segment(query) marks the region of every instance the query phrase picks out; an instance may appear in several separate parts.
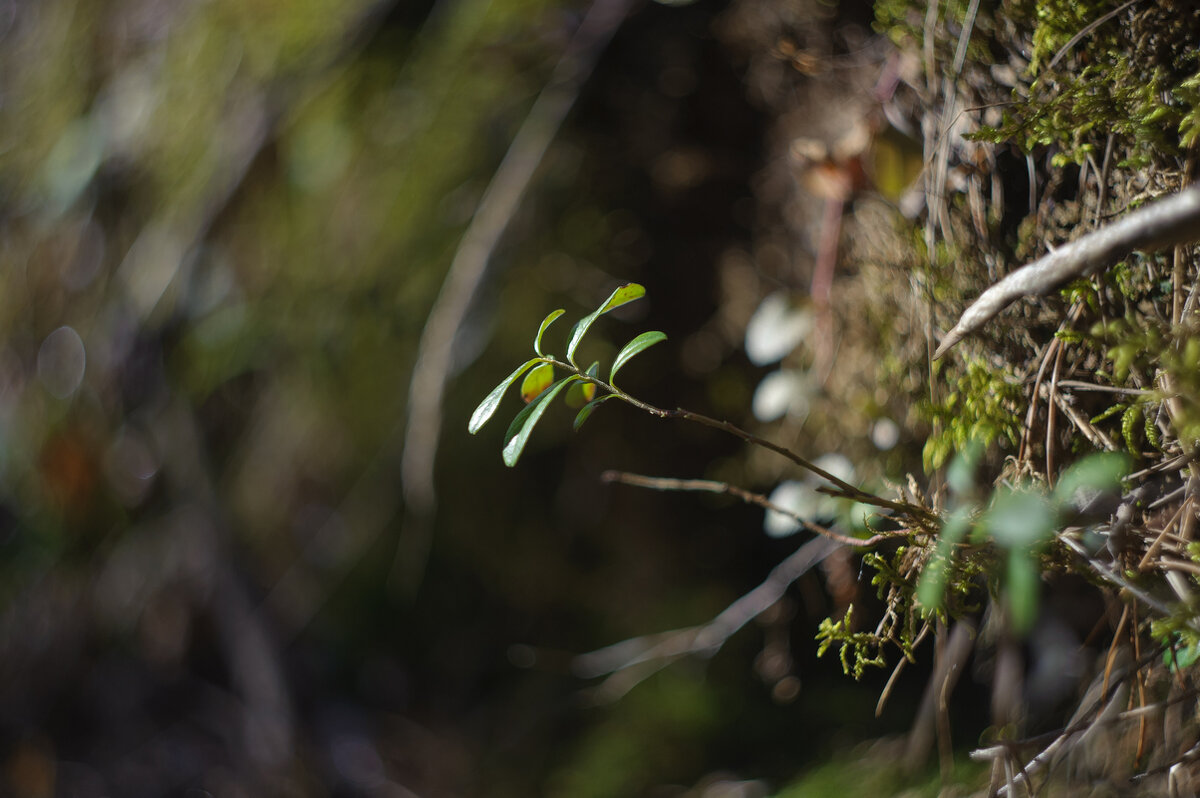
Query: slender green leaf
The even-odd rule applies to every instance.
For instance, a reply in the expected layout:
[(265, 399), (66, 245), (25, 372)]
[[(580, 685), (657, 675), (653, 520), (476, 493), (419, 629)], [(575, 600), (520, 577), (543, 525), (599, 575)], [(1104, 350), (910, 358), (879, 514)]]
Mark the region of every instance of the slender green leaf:
[(491, 418), (498, 406), (505, 392), (521, 375), (541, 361), (535, 357), (526, 362), (519, 367), (495, 388), (485, 398), (474, 411), (469, 422), (469, 432), (474, 435)]
[[(584, 380), (579, 380), (569, 387), (564, 397), (564, 401), (569, 408), (579, 409), (595, 398), (597, 384)], [(586, 372), (587, 376), (595, 378), (598, 374), (599, 362), (594, 362)]]
[(605, 401), (615, 398), (615, 394), (605, 394), (592, 400), (581, 409), (575, 418), (573, 426), (574, 430), (578, 431), (598, 406)]
[(641, 352), (653, 345), (667, 339), (665, 333), (658, 331), (649, 331), (639, 335), (632, 340), (619, 352), (614, 361), (610, 374), (609, 382), (613, 383), (617, 373), (628, 361)]
[(604, 303), (593, 312), (576, 323), (572, 330), (567, 350), (567, 360), (574, 365), (574, 352), (593, 323), (602, 315), (614, 309), (644, 296), (646, 288), (636, 283), (630, 283), (620, 287), (614, 291)]
[(534, 349), (537, 355), (542, 356), (541, 343), (543, 335), (550, 325), (559, 317), (565, 313), (565, 309), (557, 309), (549, 314), (542, 322), (535, 338)]
[[(514, 424), (510, 426), (508, 440), (502, 451), (503, 460), (507, 466), (512, 467), (516, 465), (534, 428), (557, 394), (570, 383), (579, 380), (578, 376), (572, 375), (561, 380), (545, 390), (518, 415), (521, 420), (520, 425), (514, 418)], [(518, 427), (514, 433), (514, 426)]]
[(985, 448), (982, 441), (978, 439), (972, 439), (957, 454), (948, 468), (946, 477), (948, 485), (953, 492), (959, 496), (966, 496), (973, 492), (976, 486), (975, 479), (975, 473)]
[(504, 435), (503, 439), (506, 443), (516, 436), (519, 431), (529, 417), (541, 402), (542, 396), (540, 395), (521, 409), (511, 421)]
[(521, 389), (521, 396), (524, 402), (528, 404), (545, 390), (554, 381), (554, 367), (548, 363), (542, 363), (527, 374), (522, 382)]
[(1039, 596), (1039, 569), (1034, 553), (1028, 549), (1014, 549), (1009, 551), (1007, 567), (1006, 589), (1013, 630), (1022, 636), (1031, 630), (1037, 619)]
[(1023, 488), (1010, 490), (998, 490), (992, 505), (980, 521), (980, 530), (992, 536), (1000, 546), (1012, 549), (1035, 547), (1052, 537), (1057, 520), (1057, 513), (1046, 496), (1039, 491)]

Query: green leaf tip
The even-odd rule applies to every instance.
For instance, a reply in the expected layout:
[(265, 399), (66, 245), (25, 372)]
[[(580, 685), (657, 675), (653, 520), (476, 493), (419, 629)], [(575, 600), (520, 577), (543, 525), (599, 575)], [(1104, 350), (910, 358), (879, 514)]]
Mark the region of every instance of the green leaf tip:
[(542, 356), (544, 354), (541, 349), (541, 344), (544, 333), (553, 322), (565, 313), (565, 309), (557, 309), (552, 312), (542, 321), (534, 341), (534, 350), (537, 355)]
[(569, 384), (578, 380), (579, 376), (571, 375), (557, 382), (545, 390), (519, 413), (510, 426), (506, 436), (507, 442), (502, 451), (503, 462), (509, 467), (515, 466), (523, 451), (533, 430), (556, 396)]
[(492, 416), (495, 412), (506, 390), (525, 372), (541, 361), (536, 358), (527, 361), (515, 370), (504, 380), (490, 392), (474, 411), (469, 422), (468, 429), (471, 435), (477, 433)]
[(665, 333), (658, 331), (649, 331), (637, 336), (626, 345), (618, 354), (615, 359), (610, 373), (609, 382), (613, 382), (618, 371), (630, 360), (635, 356), (651, 346), (667, 339)]
[(642, 285), (635, 283), (629, 283), (618, 288), (611, 294), (605, 302), (589, 315), (584, 317), (573, 327), (567, 349), (567, 360), (575, 366), (574, 357), (576, 349), (592, 325), (601, 315), (644, 296), (646, 292)]

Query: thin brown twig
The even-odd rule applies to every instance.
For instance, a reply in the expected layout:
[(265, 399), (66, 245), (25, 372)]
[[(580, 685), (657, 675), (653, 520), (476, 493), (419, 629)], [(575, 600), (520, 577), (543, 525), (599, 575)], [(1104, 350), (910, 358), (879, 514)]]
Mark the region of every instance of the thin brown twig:
[[(1089, 555), (1080, 544), (1065, 534), (1059, 534), (1058, 539), (1083, 559), (1098, 576), (1127, 592), (1164, 617), (1172, 615), (1170, 608), (1100, 562)], [(1194, 622), (1188, 625), (1199, 625)]]
[(788, 459), (802, 468), (830, 482), (835, 488), (817, 488), (821, 491), (874, 506), (888, 509), (924, 523), (937, 523), (937, 517), (928, 510), (913, 504), (885, 499), (848, 483), (789, 449), (745, 430), (727, 421), (720, 420), (681, 408), (670, 410), (658, 407), (631, 396), (614, 385), (588, 375), (573, 364), (546, 357), (542, 360), (577, 376), (582, 380), (592, 384), (614, 395), (621, 400), (658, 418), (687, 420), (722, 431), (739, 438), (745, 442), (771, 451)]
[(1049, 388), (1049, 400), (1047, 404), (1047, 415), (1045, 449), (1046, 474), (1047, 486), (1053, 488), (1056, 479), (1054, 458), (1056, 425), (1057, 417), (1055, 410), (1055, 401), (1059, 395), (1059, 378), (1065, 346), (1060, 344), (1055, 355)]
[(843, 544), (854, 547), (868, 547), (873, 546), (893, 535), (878, 534), (866, 539), (854, 538), (840, 534), (804, 518), (795, 512), (774, 503), (764, 496), (725, 482), (699, 479), (685, 479), (652, 477), (609, 469), (601, 475), (601, 480), (661, 491), (702, 492), (731, 495), (743, 501), (786, 516), (810, 531)]

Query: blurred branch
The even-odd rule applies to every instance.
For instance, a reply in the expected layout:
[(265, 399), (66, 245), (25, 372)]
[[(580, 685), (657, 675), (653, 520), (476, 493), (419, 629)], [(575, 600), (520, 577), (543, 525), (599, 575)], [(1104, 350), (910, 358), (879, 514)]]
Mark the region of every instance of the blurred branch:
[(592, 678), (608, 674), (607, 678), (594, 689), (597, 700), (610, 701), (618, 699), (654, 672), (684, 656), (695, 655), (710, 657), (716, 654), (729, 638), (749, 622), (781, 599), (789, 586), (843, 544), (825, 537), (817, 537), (808, 542), (774, 568), (761, 584), (734, 602), (708, 623), (679, 630), (634, 638), (576, 657), (573, 662), (573, 671), (582, 678)]
[(516, 212), (534, 174), (601, 53), (637, 0), (595, 0), (567, 47), (549, 81), (535, 101), (486, 190), (462, 238), (422, 332), (408, 395), (408, 409), (401, 468), (405, 516), (392, 577), (392, 586), (410, 594), (416, 591), (427, 559), (436, 507), (434, 468), (442, 421), (442, 406), (451, 367), (454, 341), (488, 269), (491, 255)]
[(878, 534), (866, 539), (848, 537), (807, 520), (795, 512), (771, 502), (767, 497), (724, 482), (696, 479), (687, 480), (670, 478), (655, 478), (624, 472), (611, 470), (603, 473), (601, 479), (605, 482), (615, 482), (632, 486), (664, 491), (703, 492), (732, 495), (746, 502), (789, 517), (803, 528), (842, 544), (854, 547), (871, 547), (885, 539), (888, 535)]

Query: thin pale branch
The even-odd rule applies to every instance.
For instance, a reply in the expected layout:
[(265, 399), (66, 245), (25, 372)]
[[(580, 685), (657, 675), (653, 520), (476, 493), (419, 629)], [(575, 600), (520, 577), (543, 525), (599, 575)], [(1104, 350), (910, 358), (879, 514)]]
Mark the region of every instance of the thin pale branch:
[(1015, 271), (988, 289), (964, 311), (956, 325), (943, 339), (934, 355), (935, 359), (945, 354), (952, 346), (996, 316), (1012, 302), (1023, 297), (1042, 295), (1072, 279), (1089, 275), (1137, 250), (1154, 251), (1200, 239), (1200, 187), (1190, 187), (1171, 197), (1154, 202), (1128, 214), (1112, 224), (1088, 234)]
[(608, 674), (609, 678), (596, 689), (599, 695), (611, 698), (620, 696), (658, 668), (652, 668), (632, 679), (616, 679), (622, 671), (651, 663), (668, 662), (689, 655), (712, 656), (740, 629), (783, 597), (788, 587), (842, 544), (824, 537), (818, 537), (809, 541), (775, 567), (761, 584), (735, 601), (708, 623), (664, 634), (659, 634), (631, 639), (576, 657), (573, 662), (573, 670), (579, 677), (590, 678)]
[(621, 471), (610, 470), (603, 473), (601, 479), (606, 482), (613, 482), (660, 491), (705, 492), (735, 496), (743, 501), (786, 516), (810, 531), (845, 545), (864, 548), (873, 546), (891, 536), (884, 534), (878, 534), (866, 539), (855, 538), (839, 534), (825, 527), (807, 520), (795, 512), (771, 502), (767, 497), (724, 482), (699, 479), (683, 479), (650, 477)]
[(414, 591), (425, 563), (436, 505), (434, 469), (446, 385), (450, 375), (454, 339), (485, 276), (493, 252), (516, 213), (537, 170), (599, 56), (637, 0), (596, 0), (579, 26), (546, 85), (533, 104), (487, 188), (459, 244), (421, 336), (411, 380), (401, 468), (401, 477), (405, 506), (405, 524), (393, 574), (407, 591)]

